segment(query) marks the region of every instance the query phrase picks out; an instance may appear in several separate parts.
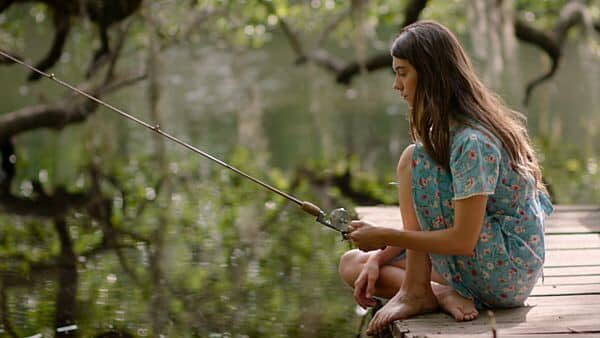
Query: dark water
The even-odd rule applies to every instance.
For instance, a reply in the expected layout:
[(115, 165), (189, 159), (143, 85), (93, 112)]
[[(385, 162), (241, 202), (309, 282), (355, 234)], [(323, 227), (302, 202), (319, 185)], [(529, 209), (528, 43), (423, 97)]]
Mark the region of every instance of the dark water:
[[(250, 183), (242, 183), (215, 168), (214, 164), (168, 144), (164, 164), (169, 178), (161, 190), (156, 188), (159, 168), (153, 134), (102, 108), (85, 123), (60, 131), (38, 131), (17, 137), (19, 178), (15, 189), (26, 196), (31, 192), (31, 180), (36, 177), (46, 186), (67, 185), (71, 190), (88, 186), (84, 168), (95, 159), (106, 172), (115, 174), (127, 194), (107, 185), (104, 191), (114, 196), (112, 221), (123, 249), (103, 249), (91, 254), (89, 250), (101, 246), (103, 226), (80, 212), (67, 216), (66, 228), (72, 240), (71, 252), (62, 250), (54, 221), (4, 215), (0, 217), (0, 270), (2, 274), (2, 335), (14, 332), (19, 336), (77, 335), (85, 337), (116, 331), (136, 336), (348, 336), (355, 332), (360, 320), (349, 292), (336, 276), (337, 257), (348, 247), (339, 238)], [(162, 89), (160, 107), (163, 129), (221, 158), (233, 159), (258, 177), (285, 182), (297, 166), (318, 162), (334, 169), (352, 154), (359, 169), (383, 177), (393, 176), (396, 160), (408, 142), (406, 107), (391, 89), (392, 75), (386, 70), (356, 78), (351, 87), (336, 85), (331, 75), (313, 65), (293, 66), (291, 50), (282, 42), (268, 49), (238, 53), (212, 46), (187, 46), (166, 51), (161, 57), (160, 81)], [(528, 115), (528, 128), (542, 155), (545, 173), (561, 203), (600, 203), (600, 176), (598, 170), (600, 66), (579, 46), (569, 48), (557, 76), (537, 89), (528, 108), (520, 106), (525, 82), (541, 72), (547, 62), (537, 50), (521, 45), (517, 56), (495, 83), (505, 102)], [(0, 109), (5, 112), (50, 100), (64, 91), (46, 80), (33, 85), (24, 83), (25, 71), (15, 66), (0, 68)], [(141, 118), (149, 120), (145, 83), (109, 96), (107, 100)], [(91, 52), (81, 52), (80, 45), (69, 45), (63, 62), (52, 70), (63, 79), (78, 81)], [(46, 47), (41, 43), (24, 49), (38, 56)], [(125, 69), (134, 71), (144, 58), (130, 60)], [(300, 187), (296, 193), (314, 197), (309, 187)], [(281, 208), (280, 216), (270, 219), (267, 212)]]

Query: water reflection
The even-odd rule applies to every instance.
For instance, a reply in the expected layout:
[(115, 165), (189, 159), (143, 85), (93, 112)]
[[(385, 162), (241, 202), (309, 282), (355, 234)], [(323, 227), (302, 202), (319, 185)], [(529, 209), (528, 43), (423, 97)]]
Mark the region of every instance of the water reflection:
[[(95, 156), (100, 158), (106, 172), (116, 177), (116, 186), (106, 182), (105, 192), (111, 196), (109, 222), (100, 222), (83, 211), (49, 222), (2, 216), (0, 254), (2, 335), (14, 336), (101, 337), (168, 336), (350, 336), (364, 312), (358, 311), (336, 273), (337, 257), (345, 248), (338, 238), (266, 193), (177, 148), (168, 147), (169, 172), (173, 181), (168, 195), (157, 188), (158, 177), (149, 135), (106, 111), (98, 112), (86, 125), (70, 128), (58, 134), (42, 133), (24, 136), (19, 156), (28, 161), (32, 171), (24, 174), (18, 189), (25, 198), (35, 193), (32, 177), (49, 186), (64, 184), (82, 190), (89, 185), (89, 179), (79, 171)], [(304, 196), (311, 193), (307, 187), (291, 185), (291, 169), (310, 160), (322, 160), (332, 169), (350, 154), (358, 156), (360, 169), (392, 176), (395, 163), (408, 140), (406, 109), (390, 88), (391, 77), (386, 71), (358, 79), (354, 87), (338, 87), (329, 76), (313, 66), (292, 67), (282, 45), (279, 53), (250, 52), (242, 58), (221, 49), (201, 48), (194, 59), (184, 51), (169, 51), (171, 60), (164, 71), (168, 83), (163, 94), (165, 129), (222, 158), (230, 156), (262, 177), (270, 177), (272, 168), (281, 168), (282, 184)], [(558, 195), (563, 202), (590, 202), (598, 193), (599, 134), (598, 93), (600, 66), (588, 62), (577, 48), (567, 48), (570, 54), (557, 77), (535, 93), (531, 107), (526, 109), (532, 136), (544, 147), (544, 168), (549, 171)], [(539, 52), (521, 45), (519, 63), (499, 78), (501, 92), (511, 106), (519, 106), (524, 82), (538, 74)], [(45, 93), (49, 84), (3, 88), (0, 103), (5, 111), (28, 103), (30, 93)], [(143, 89), (132, 89), (109, 99), (145, 119), (146, 107)], [(1, 70), (13, 84), (23, 77), (15, 69)], [(571, 182), (585, 172), (586, 191)], [(230, 155), (240, 145), (249, 153)], [(585, 83), (576, 88), (571, 83)]]

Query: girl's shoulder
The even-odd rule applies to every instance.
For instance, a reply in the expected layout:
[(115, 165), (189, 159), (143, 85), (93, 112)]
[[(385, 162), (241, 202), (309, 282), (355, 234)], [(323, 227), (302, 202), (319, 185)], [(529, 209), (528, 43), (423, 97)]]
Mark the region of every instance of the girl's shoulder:
[(491, 146), (500, 150), (502, 145), (499, 139), (493, 134), (482, 126), (477, 125), (475, 126), (461, 124), (455, 126), (450, 129), (452, 149), (454, 148), (471, 144), (482, 144), (487, 146)]

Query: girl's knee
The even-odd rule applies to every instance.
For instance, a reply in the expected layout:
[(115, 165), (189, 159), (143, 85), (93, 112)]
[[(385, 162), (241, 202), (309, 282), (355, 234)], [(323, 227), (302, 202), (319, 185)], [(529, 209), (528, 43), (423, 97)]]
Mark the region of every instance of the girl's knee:
[(341, 278), (349, 285), (353, 285), (354, 281), (357, 276), (357, 272), (360, 268), (362, 263), (361, 262), (360, 257), (363, 253), (357, 249), (353, 249), (346, 252), (341, 256), (340, 261), (338, 268), (338, 272)]
[(412, 144), (405, 148), (405, 149), (402, 153), (398, 162), (397, 167), (397, 176), (400, 177), (407, 172), (410, 172), (412, 160), (413, 153), (415, 148), (415, 144)]

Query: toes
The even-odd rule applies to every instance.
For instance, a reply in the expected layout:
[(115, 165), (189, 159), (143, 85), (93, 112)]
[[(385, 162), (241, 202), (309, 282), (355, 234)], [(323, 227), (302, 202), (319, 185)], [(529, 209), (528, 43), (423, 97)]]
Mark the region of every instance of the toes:
[(385, 327), (386, 326), (389, 319), (390, 315), (386, 313), (377, 313), (375, 317), (372, 319), (371, 323), (367, 332), (367, 334), (371, 335), (380, 333)]
[(462, 309), (462, 307), (454, 307), (456, 308), (451, 308), (450, 311), (451, 315), (453, 316), (456, 321), (463, 321), (465, 316), (465, 314)]
[(377, 332), (378, 322), (381, 316), (379, 311), (378, 313), (376, 313), (370, 322), (368, 327), (367, 329), (367, 333), (368, 335), (372, 335)]
[(479, 313), (477, 312), (479, 311), (475, 310), (471, 312), (467, 315), (466, 314), (465, 320), (473, 320), (477, 318)]
[(476, 319), (478, 316), (478, 311), (474, 310), (466, 312), (462, 307), (458, 307), (460, 308), (457, 308), (452, 311), (451, 312), (454, 317), (456, 321), (470, 321)]

